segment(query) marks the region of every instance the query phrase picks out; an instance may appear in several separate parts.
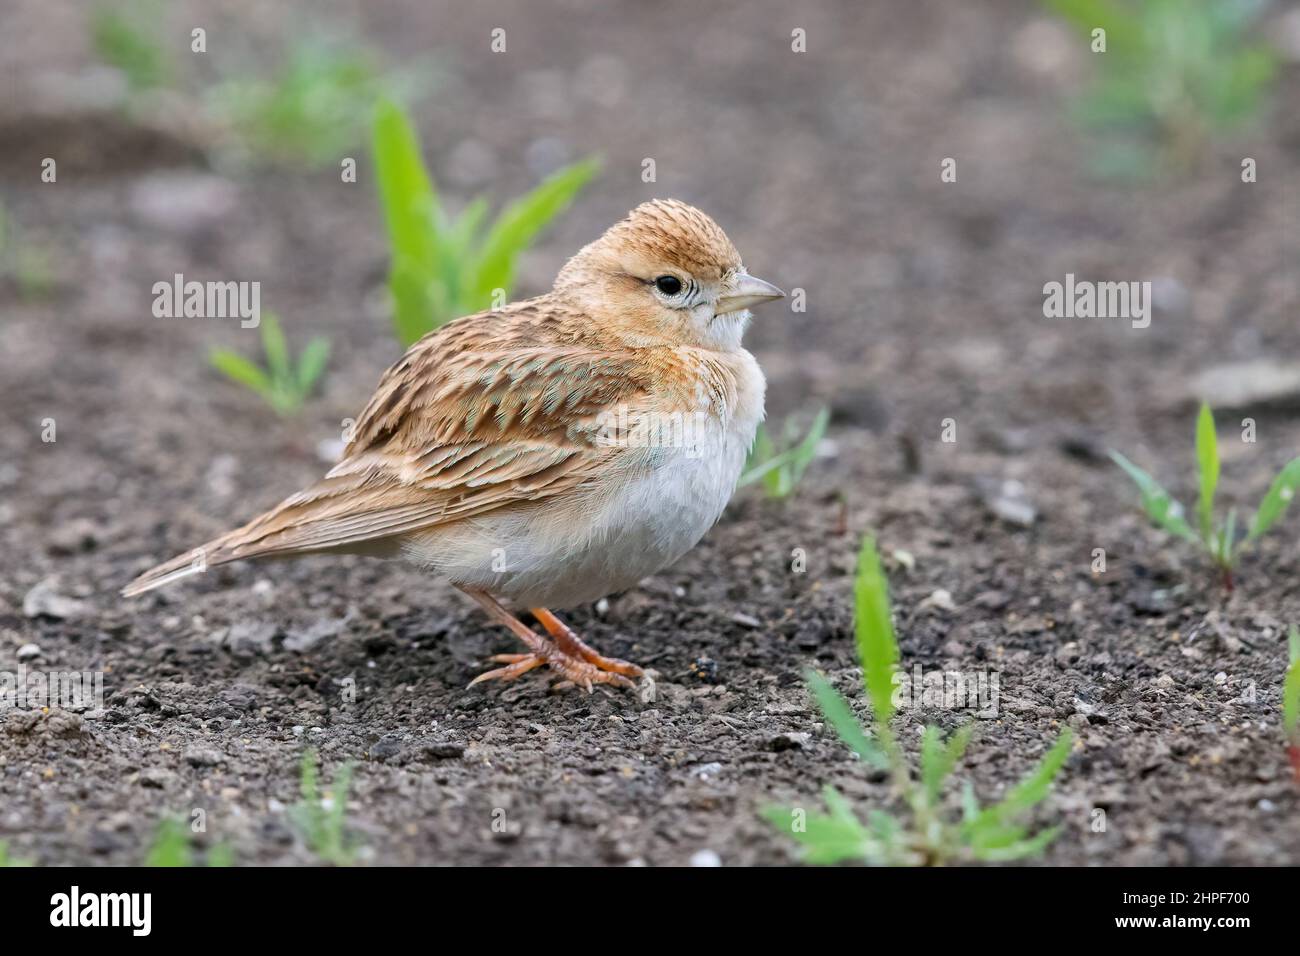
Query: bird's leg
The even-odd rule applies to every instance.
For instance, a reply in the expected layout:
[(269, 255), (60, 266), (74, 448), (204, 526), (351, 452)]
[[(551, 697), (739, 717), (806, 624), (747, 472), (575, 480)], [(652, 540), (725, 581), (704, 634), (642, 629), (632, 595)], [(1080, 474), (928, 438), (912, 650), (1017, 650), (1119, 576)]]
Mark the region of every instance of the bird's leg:
[(637, 665), (621, 659), (605, 657), (581, 640), (576, 633), (551, 612), (544, 608), (531, 608), (532, 613), (548, 632), (562, 651), (585, 661), (601, 670), (633, 678), (643, 677), (645, 672)]
[[(469, 686), (488, 680), (511, 681), (544, 664), (563, 677), (566, 683), (583, 687), (590, 693), (594, 683), (606, 683), (627, 688), (635, 687), (634, 683), (620, 673), (603, 669), (595, 663), (587, 660), (578, 652), (567, 650), (537, 634), (512, 614), (487, 592), (462, 586), (460, 589), (475, 599), (494, 620), (505, 626), (529, 648), (528, 654), (495, 654), (490, 660), (507, 665), (478, 675)], [(600, 660), (605, 660), (578, 641), (577, 646), (584, 648)], [(614, 662), (629, 667), (625, 662)]]

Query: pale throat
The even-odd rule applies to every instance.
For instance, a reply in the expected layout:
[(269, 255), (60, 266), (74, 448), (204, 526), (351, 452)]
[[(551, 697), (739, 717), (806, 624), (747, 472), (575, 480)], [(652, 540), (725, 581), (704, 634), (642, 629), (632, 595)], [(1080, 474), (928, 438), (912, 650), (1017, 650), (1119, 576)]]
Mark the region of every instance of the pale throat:
[(741, 348), (743, 336), (752, 318), (752, 314), (747, 308), (737, 311), (708, 317), (701, 330), (701, 335), (711, 347), (721, 351), (734, 351)]

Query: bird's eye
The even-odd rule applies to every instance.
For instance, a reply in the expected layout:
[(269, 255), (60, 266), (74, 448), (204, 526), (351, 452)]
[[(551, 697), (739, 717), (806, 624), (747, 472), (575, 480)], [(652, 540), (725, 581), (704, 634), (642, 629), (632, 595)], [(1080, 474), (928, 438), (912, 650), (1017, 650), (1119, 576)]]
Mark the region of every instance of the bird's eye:
[(682, 283), (677, 277), (670, 275), (662, 275), (655, 280), (655, 284), (659, 291), (664, 294), (669, 296), (673, 296), (679, 293), (682, 288)]

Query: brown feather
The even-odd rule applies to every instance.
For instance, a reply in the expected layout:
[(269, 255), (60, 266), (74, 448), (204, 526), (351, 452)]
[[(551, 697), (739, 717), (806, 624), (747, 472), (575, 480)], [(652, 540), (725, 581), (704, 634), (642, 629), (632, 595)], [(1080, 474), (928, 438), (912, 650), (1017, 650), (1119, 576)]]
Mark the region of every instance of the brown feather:
[(403, 536), (501, 508), (570, 494), (607, 473), (623, 450), (600, 438), (602, 417), (622, 409), (633, 419), (649, 411), (688, 411), (706, 395), (720, 411), (735, 403), (735, 381), (726, 356), (682, 342), (681, 332), (643, 302), (645, 277), (626, 272), (669, 261), (715, 277), (740, 267), (739, 256), (721, 229), (706, 216), (680, 202), (658, 201), (642, 205), (568, 263), (549, 294), (456, 320), (418, 340), (382, 377), (337, 465), (322, 479), (241, 527), (141, 575), (123, 593), (138, 594), (198, 570), (197, 555), (206, 568), (239, 559), (343, 550), (394, 551)]

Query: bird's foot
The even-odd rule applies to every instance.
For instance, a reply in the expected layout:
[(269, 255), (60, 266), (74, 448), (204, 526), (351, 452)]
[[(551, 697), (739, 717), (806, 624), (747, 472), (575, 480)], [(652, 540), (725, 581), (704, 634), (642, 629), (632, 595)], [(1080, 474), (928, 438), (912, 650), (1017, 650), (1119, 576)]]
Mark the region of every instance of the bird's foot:
[(519, 620), (486, 592), (462, 588), (479, 602), (494, 619), (508, 627), (528, 648), (528, 653), (494, 655), (490, 661), (505, 665), (481, 674), (472, 681), (470, 686), (490, 680), (512, 681), (544, 664), (563, 679), (555, 688), (582, 687), (590, 693), (595, 684), (607, 684), (626, 689), (635, 689), (633, 678), (645, 677), (645, 672), (635, 664), (620, 659), (604, 657), (584, 642), (547, 609), (534, 609), (534, 614), (555, 640), (548, 641)]
[(645, 676), (644, 670), (637, 665), (622, 659), (606, 657), (585, 643), (566, 625), (547, 609), (541, 608), (532, 608), (533, 614), (553, 638), (558, 648), (566, 654), (580, 659), (602, 671), (630, 678), (640, 678)]
[(518, 654), (499, 654), (489, 658), (493, 662), (507, 665), (481, 674), (472, 681), (470, 686), (489, 680), (511, 681), (544, 664), (563, 679), (555, 686), (558, 690), (574, 686), (583, 687), (589, 694), (598, 682), (629, 689), (635, 688), (633, 681), (619, 673), (602, 669), (593, 663), (570, 655), (556, 645), (539, 638), (545, 645), (542, 650)]

